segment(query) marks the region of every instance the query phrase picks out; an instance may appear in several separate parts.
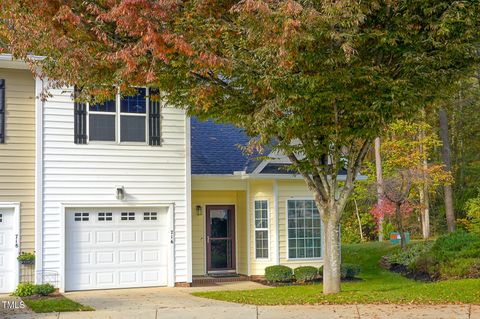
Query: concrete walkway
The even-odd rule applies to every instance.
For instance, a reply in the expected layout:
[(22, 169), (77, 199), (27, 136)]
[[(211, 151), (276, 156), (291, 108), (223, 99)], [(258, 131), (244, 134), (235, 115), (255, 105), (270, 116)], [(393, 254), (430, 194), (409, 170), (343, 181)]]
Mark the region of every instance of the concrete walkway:
[[(36, 314), (18, 309), (14, 310), (0, 309), (0, 319), (32, 319), (36, 318), (61, 319), (90, 319), (177, 319), (278, 319), (289, 318), (294, 319), (374, 318), (405, 319), (409, 318), (462, 319), (480, 319), (480, 306), (458, 305), (417, 306), (413, 305), (349, 305), (285, 306), (253, 306), (217, 301), (191, 296), (190, 293), (195, 291), (249, 289), (265, 287), (248, 281), (237, 283), (228, 283), (212, 287), (182, 288), (148, 288), (79, 292), (65, 293), (67, 297), (86, 305), (93, 306), (97, 311), (91, 312)], [(7, 296), (0, 294), (0, 300), (6, 300)]]

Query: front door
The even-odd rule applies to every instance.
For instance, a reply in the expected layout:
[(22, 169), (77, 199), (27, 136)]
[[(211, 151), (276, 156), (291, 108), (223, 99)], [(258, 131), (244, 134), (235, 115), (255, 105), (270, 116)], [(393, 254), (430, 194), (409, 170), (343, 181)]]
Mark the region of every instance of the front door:
[(206, 207), (206, 213), (207, 263), (207, 271), (212, 273), (217, 272), (225, 272), (234, 271), (236, 267), (235, 256), (235, 207), (232, 205), (210, 205)]

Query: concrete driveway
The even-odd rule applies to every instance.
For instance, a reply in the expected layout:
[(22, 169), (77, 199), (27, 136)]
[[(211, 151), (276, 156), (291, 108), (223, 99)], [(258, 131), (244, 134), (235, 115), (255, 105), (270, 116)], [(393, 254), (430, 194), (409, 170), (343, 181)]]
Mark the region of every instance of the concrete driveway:
[(211, 300), (191, 296), (190, 293), (196, 291), (245, 289), (260, 288), (265, 287), (258, 284), (249, 282), (239, 282), (235, 283), (227, 283), (211, 287), (183, 288), (148, 288), (79, 292), (65, 293), (67, 297), (86, 305), (93, 306), (97, 311), (91, 312), (36, 314), (13, 310), (0, 312), (0, 319), (29, 319), (38, 318), (107, 319), (184, 319), (271, 319), (290, 318), (294, 319), (347, 318), (405, 318), (467, 319), (480, 318), (480, 306), (460, 305), (421, 306), (403, 305), (343, 305), (327, 306), (323, 305), (311, 306), (258, 306), (244, 305)]

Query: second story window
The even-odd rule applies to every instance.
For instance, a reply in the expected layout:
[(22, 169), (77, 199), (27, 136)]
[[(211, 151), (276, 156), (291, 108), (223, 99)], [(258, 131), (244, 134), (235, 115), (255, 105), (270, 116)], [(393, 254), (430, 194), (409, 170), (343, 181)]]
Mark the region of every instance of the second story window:
[(147, 138), (147, 88), (137, 88), (137, 95), (129, 96), (117, 96), (116, 100), (106, 101), (102, 103), (92, 104), (89, 105), (89, 141), (133, 142), (145, 143)]
[(145, 88), (137, 88), (135, 95), (126, 96), (116, 95), (114, 99), (100, 103), (75, 103), (75, 143), (80, 144), (86, 144), (88, 142), (134, 143), (154, 145), (160, 145), (160, 111), (161, 105), (159, 101), (150, 99), (149, 94), (150, 93), (158, 97), (158, 93), (151, 93), (151, 89)]

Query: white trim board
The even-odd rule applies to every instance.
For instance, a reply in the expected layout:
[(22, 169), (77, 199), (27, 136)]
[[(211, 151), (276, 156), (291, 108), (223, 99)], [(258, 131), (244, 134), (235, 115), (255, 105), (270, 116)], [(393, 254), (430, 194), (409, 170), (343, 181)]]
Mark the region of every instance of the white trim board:
[(280, 246), (279, 225), (279, 198), (278, 181), (274, 179), (273, 186), (273, 194), (274, 208), (275, 230), (274, 248), (275, 256), (275, 264), (278, 265), (280, 264)]
[(186, 154), (186, 193), (186, 229), (187, 235), (186, 233), (187, 240), (186, 244), (187, 256), (187, 282), (191, 283), (193, 280), (193, 258), (192, 235), (192, 212), (192, 191), (191, 168), (191, 122), (190, 117), (186, 117)]
[(35, 215), (34, 219), (35, 225), (35, 232), (34, 236), (35, 240), (35, 252), (36, 250), (35, 267), (36, 271), (35, 276), (35, 283), (41, 283), (42, 278), (38, 278), (37, 274), (43, 269), (43, 125), (44, 103), (41, 97), (41, 95), (44, 89), (44, 81), (37, 77), (35, 80), (35, 133), (36, 134), (35, 141)]

